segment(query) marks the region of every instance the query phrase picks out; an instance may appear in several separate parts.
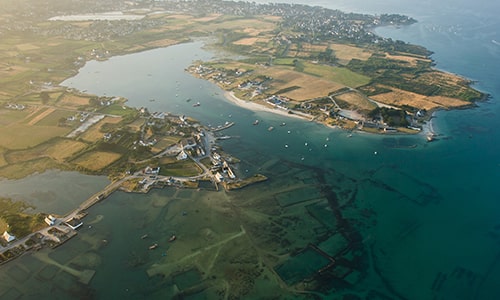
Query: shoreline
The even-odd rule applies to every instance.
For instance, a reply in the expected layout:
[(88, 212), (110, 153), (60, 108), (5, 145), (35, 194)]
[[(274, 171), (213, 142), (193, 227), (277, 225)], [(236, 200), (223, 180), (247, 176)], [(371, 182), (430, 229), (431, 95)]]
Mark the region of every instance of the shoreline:
[(225, 99), (238, 106), (255, 112), (258, 111), (262, 111), (276, 114), (284, 116), (296, 118), (304, 120), (311, 121), (314, 119), (314, 116), (307, 116), (302, 114), (298, 114), (294, 111), (290, 110), (285, 111), (278, 108), (272, 108), (265, 105), (261, 104), (251, 101), (244, 100), (239, 98), (234, 95), (234, 92), (230, 91), (224, 91), (223, 95), (224, 95)]
[[(316, 123), (314, 116), (310, 115), (306, 116), (306, 115), (297, 113), (292, 110), (283, 111), (277, 108), (272, 108), (265, 105), (254, 102), (241, 99), (234, 95), (234, 92), (230, 91), (224, 91), (223, 95), (225, 99), (238, 106), (249, 110), (255, 112), (260, 111), (272, 113), (280, 115), (301, 119), (307, 121), (315, 121)], [(426, 123), (422, 125), (422, 130), (415, 135), (420, 135), (425, 138), (431, 133), (435, 136), (438, 134), (434, 130), (432, 122), (432, 118), (434, 118), (434, 112), (432, 112), (432, 115)], [(326, 124), (322, 122), (316, 122), (332, 129), (338, 129), (343, 130), (347, 132), (352, 131), (348, 129), (340, 127), (336, 125), (332, 125)], [(355, 130), (357, 131), (370, 134), (380, 135), (384, 135), (386, 133), (376, 133), (363, 130)], [(396, 134), (407, 135), (407, 133), (399, 132)]]

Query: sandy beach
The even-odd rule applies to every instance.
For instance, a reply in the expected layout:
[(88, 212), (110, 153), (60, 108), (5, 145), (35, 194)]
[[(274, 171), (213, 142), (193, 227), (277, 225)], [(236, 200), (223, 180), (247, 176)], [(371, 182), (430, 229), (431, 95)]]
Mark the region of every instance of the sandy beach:
[(241, 107), (254, 111), (263, 111), (290, 117), (298, 118), (306, 120), (313, 120), (314, 116), (302, 113), (294, 112), (289, 114), (289, 110), (286, 110), (278, 108), (274, 108), (259, 104), (255, 102), (243, 100), (235, 96), (233, 92), (227, 90), (224, 94), (225, 98), (231, 102)]

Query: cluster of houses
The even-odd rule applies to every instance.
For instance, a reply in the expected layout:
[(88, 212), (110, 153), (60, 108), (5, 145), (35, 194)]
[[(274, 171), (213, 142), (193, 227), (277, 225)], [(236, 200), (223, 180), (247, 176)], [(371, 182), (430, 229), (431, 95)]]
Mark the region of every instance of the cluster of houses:
[(193, 137), (186, 138), (181, 141), (181, 146), (182, 150), (181, 151), (177, 157), (178, 160), (182, 160), (187, 158), (189, 154), (196, 157), (204, 156), (205, 155), (205, 151), (203, 146), (199, 146), (202, 144), (202, 137), (205, 135), (201, 132), (198, 132), (200, 133), (196, 133)]
[(216, 182), (220, 183), (220, 182), (237, 179), (234, 173), (227, 162), (222, 156), (215, 152), (213, 152), (211, 156), (211, 160), (212, 164), (211, 171), (214, 176)]
[[(80, 219), (75, 217), (65, 222), (60, 222), (62, 223), (58, 224), (58, 219), (52, 215), (49, 215), (44, 218), (45, 223), (49, 226), (54, 229), (60, 225), (65, 225), (73, 230), (77, 229), (83, 225), (83, 223)], [(16, 240), (16, 236), (12, 234), (7, 231), (3, 231), (5, 232), (1, 235), (1, 239), (3, 239), (5, 243), (10, 243)], [(68, 234), (68, 232), (64, 231), (59, 231), (66, 237)], [(47, 233), (51, 233), (50, 229)], [(42, 235), (46, 235), (44, 234), (42, 233)], [(59, 241), (56, 242), (60, 242), (60, 239)], [(39, 234), (41, 233), (36, 233)]]
[[(233, 78), (240, 77), (251, 73), (251, 71), (244, 70), (238, 69), (231, 70), (215, 68), (209, 66), (201, 65), (190, 67), (190, 71), (205, 79), (210, 80), (224, 86), (228, 86), (233, 84)], [(263, 76), (252, 79), (249, 79), (242, 82), (235, 87), (241, 90), (248, 91), (253, 96), (261, 95), (268, 87), (266, 87), (265, 82), (272, 79), (272, 78), (266, 76), (262, 77)]]
[(236, 1), (232, 2), (224, 1), (196, 1), (196, 5), (191, 1), (155, 1), (154, 4), (158, 9), (162, 8), (166, 10), (187, 13), (194, 13), (247, 16), (256, 15), (270, 15), (282, 17), (280, 24), (285, 32), (292, 31), (287, 29), (291, 28), (300, 34), (289, 35), (288, 39), (302, 41), (319, 41), (327, 39), (345, 40), (352, 42), (380, 43), (387, 40), (376, 35), (371, 30), (374, 26), (387, 25), (398, 25), (413, 24), (415, 20), (406, 16), (391, 14), (373, 15), (347, 13), (318, 6), (292, 5), (285, 3), (277, 3), (263, 4), (252, 2)]
[[(192, 67), (190, 71), (198, 75), (203, 78), (208, 79), (223, 85), (230, 85), (234, 83), (229, 78), (239, 77), (244, 75), (250, 73), (250, 71), (235, 69), (233, 70), (219, 69), (209, 66), (201, 65), (197, 65), (199, 66)], [(261, 82), (257, 81), (246, 81), (238, 86), (239, 89), (249, 88), (253, 86), (257, 86), (261, 88)]]
[(142, 141), (144, 140), (139, 140), (138, 143), (139, 145), (144, 147), (153, 146), (157, 143), (157, 140), (155, 139), (151, 139), (153, 140)]
[(287, 103), (291, 100), (286, 97), (278, 95), (273, 95), (269, 97), (265, 100), (268, 104), (274, 105), (273, 106), (281, 109), (288, 110), (287, 105), (286, 107)]
[(109, 57), (110, 55), (110, 54), (109, 50), (99, 49), (95, 49), (95, 48), (90, 51), (90, 57), (94, 58), (98, 60), (101, 59), (105, 59)]
[(86, 121), (90, 114), (86, 112), (81, 112), (76, 115), (70, 116), (66, 119), (67, 121), (72, 122), (79, 118), (80, 122), (82, 123)]
[(13, 103), (7, 103), (5, 106), (6, 109), (17, 110), (24, 110), (26, 108), (25, 105), (21, 104)]
[(160, 167), (155, 167), (147, 166), (143, 171), (144, 174), (152, 176), (158, 175), (160, 171)]

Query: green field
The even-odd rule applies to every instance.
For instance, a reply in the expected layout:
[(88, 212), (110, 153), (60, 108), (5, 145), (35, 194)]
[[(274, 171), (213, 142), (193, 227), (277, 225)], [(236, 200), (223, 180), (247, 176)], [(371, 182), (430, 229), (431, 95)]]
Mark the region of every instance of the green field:
[(26, 109), (27, 110), (12, 110), (0, 108), (0, 126), (2, 127), (26, 118), (30, 113), (30, 111)]
[(346, 86), (354, 88), (365, 85), (369, 83), (371, 79), (367, 76), (362, 75), (354, 72), (346, 68), (319, 64), (315, 64), (308, 62), (302, 62), (303, 66), (303, 71), (304, 73), (316, 76), (342, 84)]
[(98, 112), (101, 112), (99, 113), (114, 115), (121, 116), (125, 118), (130, 117), (137, 115), (137, 110), (129, 107), (127, 107), (120, 103), (116, 103), (106, 107)]
[(47, 116), (38, 122), (37, 121), (36, 126), (58, 126), (60, 119), (65, 119), (76, 114), (75, 113), (74, 111), (60, 110), (55, 110)]
[(71, 130), (70, 128), (51, 126), (29, 126), (21, 124), (11, 124), (10, 126), (4, 127), (0, 127), (0, 146), (10, 149), (23, 149), (36, 146), (55, 137), (67, 135)]
[(276, 58), (272, 60), (273, 64), (276, 65), (293, 66), (295, 65), (296, 58)]
[(75, 141), (70, 139), (59, 138), (55, 138), (48, 141), (33, 147), (23, 150), (11, 151), (5, 154), (5, 158), (8, 163), (13, 164), (25, 162), (40, 158), (41, 157), (50, 157), (58, 161), (63, 161), (69, 158), (76, 153), (86, 148), (88, 146), (84, 143), (79, 141)]
[(176, 161), (172, 163), (160, 165), (161, 169), (160, 170), (160, 175), (167, 176), (177, 176), (184, 177), (195, 176), (201, 174), (201, 169), (193, 161), (189, 160), (184, 160), (182, 161)]

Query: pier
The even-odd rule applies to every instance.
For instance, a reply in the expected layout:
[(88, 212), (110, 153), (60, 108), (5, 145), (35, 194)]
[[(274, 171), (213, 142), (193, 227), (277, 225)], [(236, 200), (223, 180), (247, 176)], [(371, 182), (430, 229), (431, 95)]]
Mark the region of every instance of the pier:
[(102, 190), (94, 194), (80, 205), (73, 213), (69, 214), (74, 217), (78, 212), (82, 211), (87, 209), (106, 198), (120, 187), (122, 183), (132, 178), (136, 178), (138, 176), (134, 175), (133, 175), (122, 178), (121, 180), (119, 180), (111, 183)]
[(213, 132), (215, 132), (219, 131), (224, 130), (233, 126), (234, 124), (235, 126), (235, 122), (227, 122), (223, 125), (220, 125), (216, 127), (212, 127), (208, 128)]

